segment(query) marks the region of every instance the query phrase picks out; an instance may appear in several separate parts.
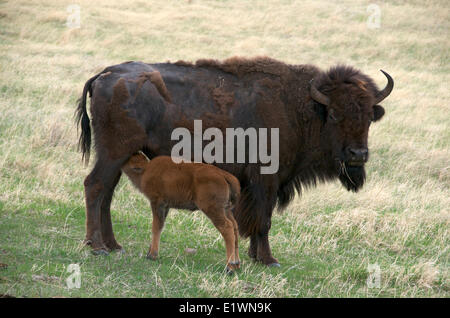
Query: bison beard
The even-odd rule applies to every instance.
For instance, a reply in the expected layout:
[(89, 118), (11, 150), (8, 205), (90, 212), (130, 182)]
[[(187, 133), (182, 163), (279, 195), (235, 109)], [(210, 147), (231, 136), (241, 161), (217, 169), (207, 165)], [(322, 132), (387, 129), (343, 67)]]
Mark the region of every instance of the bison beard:
[(363, 166), (352, 166), (342, 163), (340, 168), (339, 179), (346, 189), (349, 191), (357, 192), (360, 188), (361, 189), (365, 181), (365, 170)]
[[(260, 175), (260, 164), (237, 163), (227, 164), (214, 163), (220, 168), (234, 175), (241, 183), (241, 198), (234, 212), (241, 236), (250, 237), (249, 256), (267, 265), (280, 265), (271, 253), (268, 237), (274, 208), (283, 209), (305, 187), (314, 187), (317, 183), (339, 179), (347, 189), (356, 192), (362, 187), (365, 179), (364, 166), (351, 165), (343, 158), (335, 162), (332, 153), (339, 153), (329, 143), (331, 137), (337, 138), (337, 145), (340, 150), (345, 142), (337, 129), (327, 130), (327, 108), (343, 106), (335, 111), (348, 115), (350, 123), (345, 127), (346, 135), (350, 134), (358, 147), (366, 145), (368, 127), (359, 124), (380, 119), (384, 113), (382, 107), (371, 110), (389, 94), (393, 86), (393, 80), (385, 73), (389, 83), (381, 92), (370, 78), (353, 68), (339, 66), (325, 73), (313, 65), (289, 65), (267, 57), (250, 59), (234, 57), (222, 62), (214, 60), (199, 60), (194, 64), (181, 61), (175, 63), (147, 64), (139, 62), (129, 62), (109, 67), (86, 82), (76, 113), (81, 132), (79, 144), (85, 159), (89, 159), (92, 125), (95, 149), (97, 156), (94, 168), (85, 180), (86, 218), (86, 241), (96, 251), (122, 249), (115, 239), (112, 227), (110, 208), (114, 190), (121, 176), (120, 169), (133, 153), (141, 150), (150, 158), (162, 155), (169, 155), (174, 144), (170, 137), (173, 130), (178, 127), (192, 128), (195, 119), (203, 120), (203, 128), (214, 127), (221, 129), (229, 128), (279, 128), (279, 171), (272, 175)], [(91, 123), (86, 108), (87, 93), (91, 96)], [(365, 119), (352, 124), (351, 114), (361, 115)], [(313, 80), (317, 89), (313, 90), (311, 84)], [(341, 103), (329, 103), (338, 99)]]

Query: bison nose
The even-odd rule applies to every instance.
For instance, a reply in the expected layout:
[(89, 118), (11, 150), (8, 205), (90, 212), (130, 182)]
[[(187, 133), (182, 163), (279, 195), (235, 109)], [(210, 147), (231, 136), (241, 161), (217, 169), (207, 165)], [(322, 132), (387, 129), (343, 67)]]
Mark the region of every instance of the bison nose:
[(354, 148), (348, 147), (347, 149), (348, 157), (348, 161), (351, 162), (366, 162), (368, 158), (368, 149), (366, 148)]

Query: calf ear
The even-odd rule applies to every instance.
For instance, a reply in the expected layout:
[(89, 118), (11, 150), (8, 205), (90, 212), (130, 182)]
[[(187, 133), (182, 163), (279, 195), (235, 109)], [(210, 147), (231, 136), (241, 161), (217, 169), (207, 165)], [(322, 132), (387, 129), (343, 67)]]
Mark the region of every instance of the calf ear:
[(373, 120), (375, 122), (379, 120), (384, 116), (385, 112), (384, 108), (382, 106), (378, 105), (374, 105), (373, 108), (374, 117)]
[(136, 154), (139, 155), (147, 161), (151, 161), (150, 160), (147, 156), (146, 154), (145, 156), (145, 153), (141, 151), (140, 151)]

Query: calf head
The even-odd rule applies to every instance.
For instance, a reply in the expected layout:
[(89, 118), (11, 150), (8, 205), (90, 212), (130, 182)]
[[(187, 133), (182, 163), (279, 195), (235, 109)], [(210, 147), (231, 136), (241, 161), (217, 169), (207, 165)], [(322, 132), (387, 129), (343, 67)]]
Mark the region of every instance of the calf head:
[(393, 88), (394, 81), (386, 72), (382, 71), (389, 82), (383, 90), (379, 90), (373, 80), (352, 67), (342, 66), (337, 66), (322, 74), (311, 83), (311, 96), (316, 102), (316, 109), (323, 122), (323, 128), (321, 136), (321, 146), (333, 171), (338, 174), (340, 180), (347, 190), (358, 191), (365, 182), (365, 171), (364, 166), (369, 157), (368, 140), (368, 133), (370, 124), (381, 119), (385, 112), (383, 107), (378, 104), (390, 94)]
[(131, 156), (129, 160), (122, 166), (122, 170), (131, 180), (136, 186), (139, 186), (141, 177), (144, 171), (145, 171), (145, 167), (149, 160), (142, 152), (139, 152)]

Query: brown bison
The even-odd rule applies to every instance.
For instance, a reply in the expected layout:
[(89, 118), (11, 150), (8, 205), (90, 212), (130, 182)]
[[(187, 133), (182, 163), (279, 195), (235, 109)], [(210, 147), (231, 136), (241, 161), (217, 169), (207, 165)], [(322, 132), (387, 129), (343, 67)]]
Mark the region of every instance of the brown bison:
[(152, 224), (152, 242), (146, 257), (156, 259), (158, 255), (160, 237), (169, 208), (195, 210), (199, 209), (205, 213), (224, 238), (226, 247), (227, 267), (227, 272), (231, 273), (238, 268), (240, 263), (238, 249), (238, 226), (233, 216), (232, 211), (233, 206), (239, 198), (240, 190), (239, 181), (231, 174), (212, 165), (200, 163), (174, 163), (170, 156), (159, 156), (149, 160), (142, 152), (132, 156), (122, 168), (123, 172), (128, 176), (137, 189), (145, 195), (151, 203), (153, 219)]
[[(174, 128), (183, 127), (192, 130), (194, 119), (202, 119), (203, 129), (214, 127), (226, 133), (227, 127), (256, 128), (279, 128), (279, 168), (274, 174), (261, 174), (262, 162), (249, 162), (247, 153), (245, 162), (217, 162), (213, 164), (236, 176), (241, 185), (241, 197), (233, 212), (243, 237), (250, 237), (249, 256), (267, 265), (280, 266), (271, 253), (268, 236), (273, 208), (284, 209), (297, 192), (301, 193), (303, 187), (313, 186), (318, 182), (339, 179), (347, 190), (358, 191), (365, 181), (365, 164), (368, 159), (368, 132), (370, 124), (384, 116), (384, 108), (378, 104), (390, 94), (393, 88), (393, 79), (385, 72), (388, 82), (385, 88), (380, 90), (371, 78), (352, 67), (340, 65), (325, 71), (311, 65), (289, 65), (267, 57), (248, 59), (235, 57), (222, 62), (214, 60), (200, 60), (193, 64), (182, 61), (174, 63), (152, 64), (129, 62), (109, 67), (86, 82), (77, 110), (78, 121), (81, 127), (80, 145), (84, 158), (88, 161), (91, 143), (91, 123), (93, 130), (97, 157), (93, 171), (85, 178), (86, 220), (86, 241), (95, 251), (102, 252), (121, 248), (114, 238), (110, 213), (110, 206), (114, 189), (120, 178), (122, 165), (137, 151), (142, 150), (150, 159), (160, 155), (169, 155), (176, 142), (170, 138)], [(87, 93), (91, 96), (92, 124), (86, 110)]]

